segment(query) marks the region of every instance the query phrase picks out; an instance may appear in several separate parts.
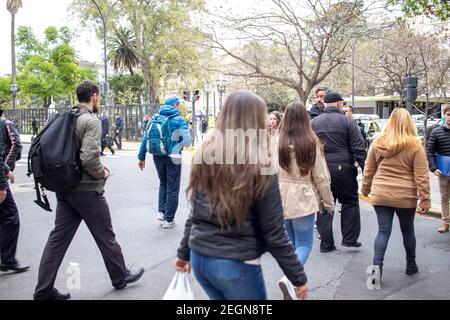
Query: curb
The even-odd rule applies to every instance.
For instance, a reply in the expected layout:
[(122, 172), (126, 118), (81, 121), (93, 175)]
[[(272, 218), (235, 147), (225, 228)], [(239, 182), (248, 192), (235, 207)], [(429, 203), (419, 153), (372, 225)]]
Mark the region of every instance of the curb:
[[(432, 208), (425, 214), (421, 214), (418, 212), (416, 213), (420, 216), (425, 216), (435, 218), (440, 220), (442, 216), (440, 210), (433, 208)], [(371, 204), (371, 198), (369, 197), (364, 196), (363, 194), (359, 194), (359, 198), (360, 200), (365, 202)]]

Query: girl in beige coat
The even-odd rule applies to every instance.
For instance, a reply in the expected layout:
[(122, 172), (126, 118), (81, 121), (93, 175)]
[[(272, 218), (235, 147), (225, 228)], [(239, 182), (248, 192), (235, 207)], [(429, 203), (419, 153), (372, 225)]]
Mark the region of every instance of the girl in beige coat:
[[(304, 266), (311, 252), (313, 246), (315, 214), (325, 209), (330, 213), (334, 212), (334, 202), (330, 185), (330, 177), (321, 146), (319, 140), (311, 128), (308, 114), (305, 106), (300, 102), (289, 104), (280, 126), (279, 136), (274, 141), (279, 169), (279, 176), (280, 188), (285, 220), (285, 227), (291, 241), (295, 247), (297, 256)], [(280, 280), (280, 286), (286, 298), (293, 295), (291, 285), (285, 277)]]

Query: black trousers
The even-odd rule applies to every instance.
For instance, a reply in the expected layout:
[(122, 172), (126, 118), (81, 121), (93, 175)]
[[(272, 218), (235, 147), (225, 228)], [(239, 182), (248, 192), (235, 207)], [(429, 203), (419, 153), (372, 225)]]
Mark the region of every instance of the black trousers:
[(0, 204), (0, 243), (1, 259), (1, 263), (8, 264), (14, 264), (17, 262), (16, 257), (16, 253), (19, 234), (20, 225), (20, 221), (17, 207), (11, 192), (8, 187), (6, 198), (2, 204)]
[[(358, 186), (357, 177), (358, 173), (357, 169), (354, 165), (346, 164), (329, 163), (328, 166), (331, 177), (331, 189), (335, 200), (338, 199), (342, 206), (341, 215), (341, 230), (343, 239), (342, 242), (348, 244), (353, 244), (358, 240), (360, 233), (360, 213), (358, 193)], [(317, 215), (317, 228), (321, 238), (321, 242), (320, 246), (321, 250), (331, 249), (334, 245), (333, 229), (332, 225), (334, 215), (327, 213)]]
[(106, 137), (102, 137), (101, 140), (101, 152), (102, 154), (107, 147), (109, 149), (111, 153), (114, 153), (113, 147), (114, 146), (109, 144)]
[(122, 132), (120, 131), (116, 133), (114, 133), (114, 141), (117, 146), (117, 147), (120, 151), (122, 148)]
[(96, 192), (74, 192), (70, 193), (57, 194), (57, 205), (55, 223), (55, 228), (50, 234), (48, 241), (44, 250), (39, 269), (38, 282), (35, 292), (37, 295), (46, 293), (53, 289), (58, 270), (62, 262), (68, 248), (82, 220), (84, 220), (100, 251), (112, 282), (113, 286), (121, 284), (124, 280), (127, 271), (120, 245), (117, 243), (111, 222), (109, 207), (103, 194)]

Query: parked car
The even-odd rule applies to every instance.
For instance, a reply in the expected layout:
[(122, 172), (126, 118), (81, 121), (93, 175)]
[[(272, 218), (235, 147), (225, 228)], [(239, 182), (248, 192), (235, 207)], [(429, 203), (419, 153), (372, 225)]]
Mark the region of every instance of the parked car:
[[(426, 131), (427, 141), (428, 141), (432, 131), (439, 126), (439, 122), (431, 121), (429, 120), (427, 123), (427, 127)], [(416, 127), (417, 127), (418, 135), (422, 141), (422, 143), (425, 135), (425, 127), (423, 121), (415, 121)]]
[(380, 119), (378, 115), (370, 114), (354, 114), (353, 117), (356, 120), (367, 121)]
[(369, 148), (371, 144), (376, 136), (377, 135), (382, 132), (382, 130), (376, 120), (362, 120), (361, 123), (363, 123), (365, 127), (365, 130), (367, 138), (367, 145)]

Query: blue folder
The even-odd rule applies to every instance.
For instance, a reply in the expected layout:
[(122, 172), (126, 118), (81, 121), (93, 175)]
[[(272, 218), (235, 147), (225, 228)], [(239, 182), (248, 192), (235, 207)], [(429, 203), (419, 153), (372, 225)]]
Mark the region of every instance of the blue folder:
[(436, 158), (436, 164), (437, 168), (441, 171), (443, 176), (450, 176), (450, 157), (448, 156), (437, 155)]

